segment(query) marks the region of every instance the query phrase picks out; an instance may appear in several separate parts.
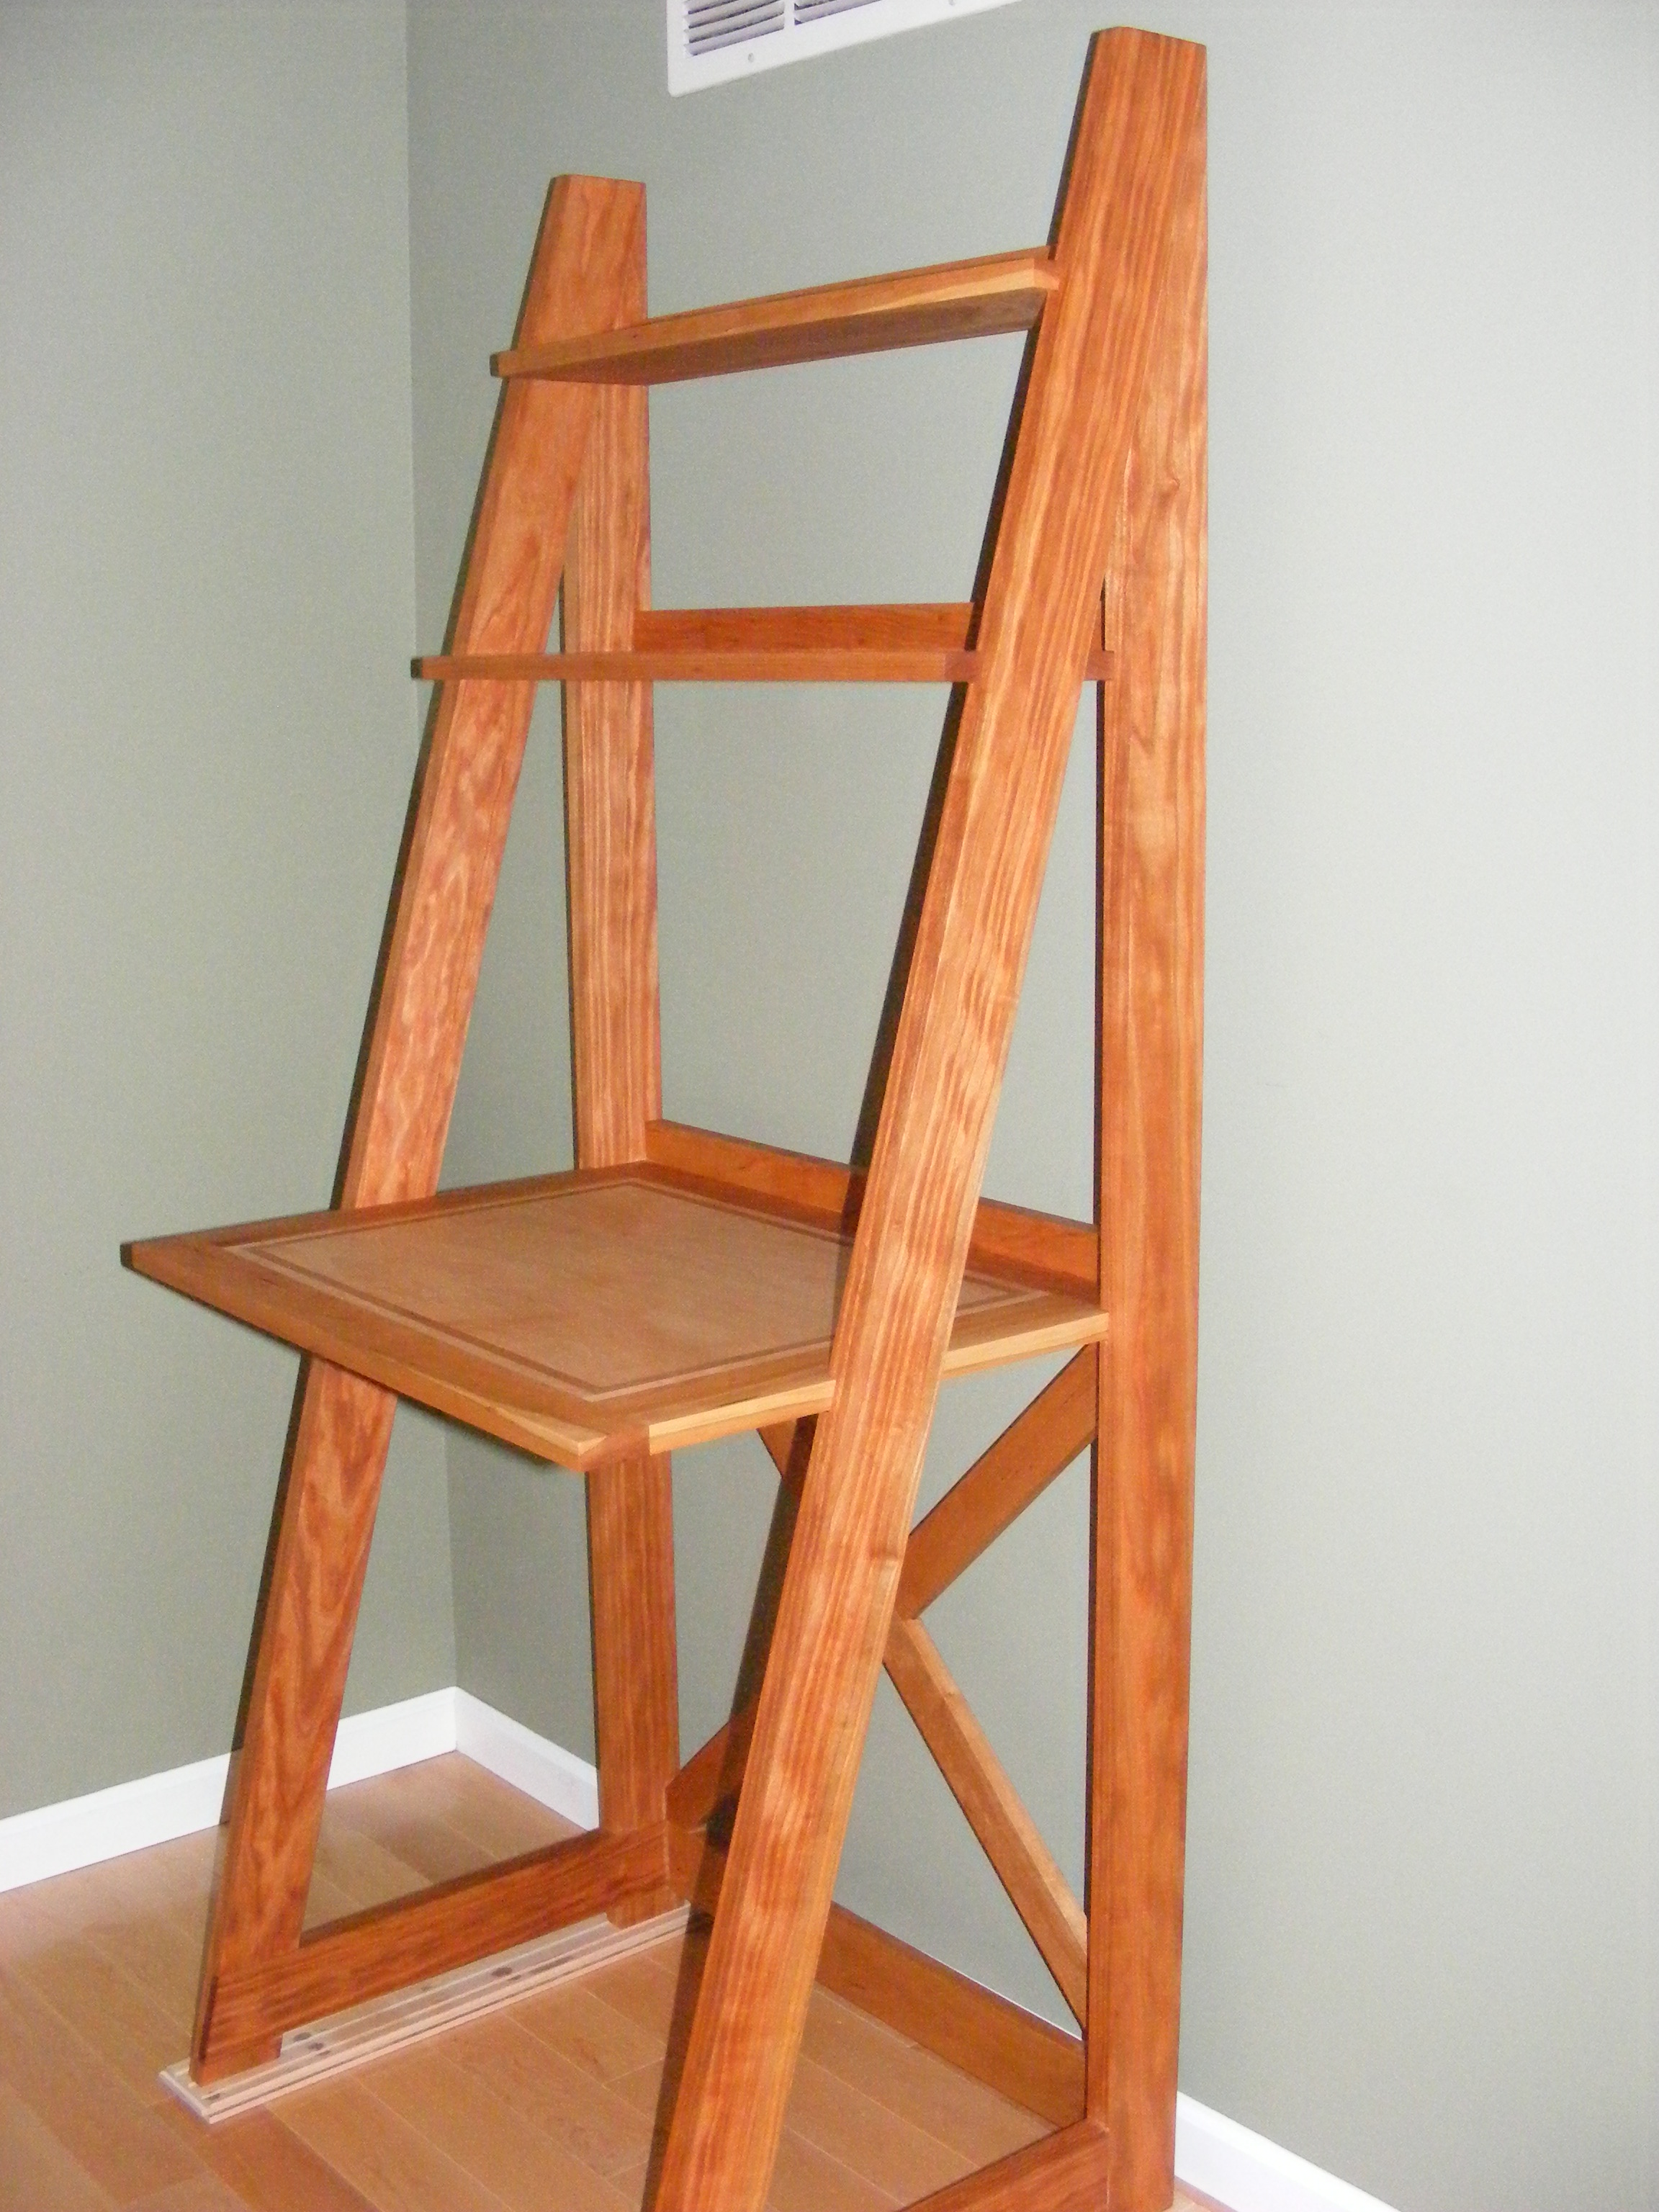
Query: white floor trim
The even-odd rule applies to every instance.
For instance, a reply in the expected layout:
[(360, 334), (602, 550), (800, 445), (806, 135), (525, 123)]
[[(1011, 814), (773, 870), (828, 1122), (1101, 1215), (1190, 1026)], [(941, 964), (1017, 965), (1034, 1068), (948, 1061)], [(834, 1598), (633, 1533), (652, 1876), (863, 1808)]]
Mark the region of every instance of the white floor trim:
[[(228, 1769), (228, 1754), (222, 1754), (0, 1820), (0, 1893), (217, 1826)], [(329, 1777), (331, 1786), (360, 1780), (456, 1748), (456, 1690), (446, 1688), (342, 1720)]]
[(1390, 2208), (1377, 2199), (1183, 2094), (1177, 2097), (1176, 2171), (1179, 2183), (1237, 2212), (1390, 2212)]
[(459, 1688), (453, 1692), (455, 1712), (453, 1747), (525, 1794), (586, 1829), (598, 1826), (598, 1784), (596, 1767)]

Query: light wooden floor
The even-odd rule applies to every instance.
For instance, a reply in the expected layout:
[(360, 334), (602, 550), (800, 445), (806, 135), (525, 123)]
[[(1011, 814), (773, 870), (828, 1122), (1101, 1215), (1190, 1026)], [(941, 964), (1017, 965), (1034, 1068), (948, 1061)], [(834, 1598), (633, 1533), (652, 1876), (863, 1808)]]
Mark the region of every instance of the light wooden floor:
[[(0, 1897), (0, 2206), (9, 2212), (631, 2212), (641, 2202), (683, 1965), (678, 1942), (636, 1956), (210, 2130), (162, 2090), (157, 2074), (185, 2051), (215, 1839), (205, 1833)], [(822, 1990), (814, 1996), (772, 2191), (774, 2212), (850, 2212), (905, 2203), (1043, 2132), (1043, 2124)], [(563, 1822), (456, 1754), (331, 1794), (307, 1917), (325, 1920), (570, 1832)]]

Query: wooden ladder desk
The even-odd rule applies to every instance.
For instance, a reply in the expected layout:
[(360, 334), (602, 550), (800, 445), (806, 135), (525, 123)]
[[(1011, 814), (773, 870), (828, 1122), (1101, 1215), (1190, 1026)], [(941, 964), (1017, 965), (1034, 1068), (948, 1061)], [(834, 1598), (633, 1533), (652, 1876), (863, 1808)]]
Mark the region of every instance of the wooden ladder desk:
[[(1203, 51), (1130, 30), (1092, 42), (1053, 237), (1048, 248), (647, 320), (643, 188), (576, 176), (552, 186), (532, 268), (446, 654), (416, 668), (437, 682), (332, 1211), (129, 1247), (132, 1266), (301, 1349), (301, 1372), (203, 1965), (191, 2070), (204, 2083), (273, 2057), (284, 2029), (599, 1911), (637, 1920), (683, 1897), (713, 1910), (713, 1930), (652, 2202), (665, 2212), (761, 2212), (814, 1976), (1052, 2118), (1055, 2133), (927, 2201), (933, 2209), (1166, 2206), (1171, 2197), (1183, 1852), (1197, 1293), (1206, 584), (1206, 226)], [(659, 1075), (651, 684), (705, 678), (947, 683), (946, 757), (872, 1156), (860, 1172), (665, 1121)], [(302, 1936), (302, 1916), (396, 1397), (431, 1406), (586, 1477), (601, 1824), (593, 1834)], [(659, 612), (648, 606), (647, 385), (1020, 328), (1031, 336), (971, 605)], [(536, 684), (563, 681), (576, 1159), (574, 1173), (437, 1196), (439, 1169)], [(921, 1622), (927, 1606), (1091, 1439), (1094, 1443), (1086, 1916), (1018, 1799)], [(980, 1199), (981, 1178), (1081, 687), (1097, 683), (1100, 806), (1097, 1223), (1065, 1223)], [(884, 1663), (1084, 2031), (1080, 2045), (832, 1905), (831, 1893), (878, 1673)], [(797, 1499), (796, 1523), (759, 1699), (683, 1765), (678, 1748), (669, 1452), (678, 1443), (758, 1429)], [(913, 1532), (919, 1472), (940, 1375), (1063, 1347), (1071, 1362)], [(544, 651), (562, 581), (564, 651)], [(735, 1796), (726, 1847), (708, 1824)]]

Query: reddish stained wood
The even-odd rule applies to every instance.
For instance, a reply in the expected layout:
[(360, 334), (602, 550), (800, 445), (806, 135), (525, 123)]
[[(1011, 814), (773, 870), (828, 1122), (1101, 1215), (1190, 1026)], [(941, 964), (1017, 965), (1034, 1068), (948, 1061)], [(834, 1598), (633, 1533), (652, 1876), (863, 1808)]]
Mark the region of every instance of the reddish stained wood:
[(1087, 1928), (1081, 1908), (929, 1636), (919, 1622), (893, 1618), (884, 1656), (886, 1671), (1069, 2007), (1081, 2024), (1087, 2008)]
[(1105, 2132), (1086, 2119), (1029, 2146), (914, 2204), (909, 2212), (1096, 2212), (1114, 2202), (1106, 2193), (1109, 2168)]
[(1033, 250), (861, 279), (697, 310), (634, 325), (605, 338), (518, 346), (491, 362), (496, 375), (511, 379), (562, 379), (579, 383), (653, 384), (1028, 329), (1041, 313), (1055, 281), (1048, 254)]
[[(866, 1178), (862, 1172), (829, 1161), (666, 1121), (657, 1121), (647, 1131), (647, 1158), (653, 1164), (714, 1188), (759, 1197), (796, 1209), (811, 1220), (851, 1228), (863, 1204)], [(981, 1198), (975, 1216), (967, 1262), (1043, 1286), (1093, 1297), (1098, 1283), (1098, 1238), (1093, 1226)]]
[(628, 1896), (662, 1893), (667, 1865), (667, 1832), (660, 1823), (625, 1836), (589, 1833), (453, 1880), (307, 1933), (296, 1949), (221, 1977), (216, 2003), (216, 2024), (228, 2045), (236, 2047), (584, 1920)]
[[(1076, 2123), (1084, 2112), (1084, 2053), (1082, 2042), (839, 1905), (831, 1905), (817, 1968), (817, 1984), (1058, 2129)], [(670, 1863), (679, 1894), (703, 1912), (715, 1909), (725, 1869), (725, 1855), (701, 1835), (670, 1825)]]
[(899, 1617), (919, 1615), (945, 1589), (1091, 1441), (1095, 1432), (1097, 1386), (1092, 1346), (1076, 1356), (952, 1486), (909, 1534), (895, 1603)]
[(207, 2081), (275, 2055), (275, 2035), (237, 2036), (217, 2018), (221, 1980), (294, 1945), (301, 1923), (395, 1405), (390, 1395), (319, 1359), (301, 1366), (297, 1415), (280, 1492), (280, 1521), (262, 1615), (242, 1741), (234, 1756), (225, 1797), (229, 1834), (210, 1905), (193, 2038), (196, 2077)]
[(1100, 1186), (1102, 1288), (1114, 1325), (1102, 1352), (1093, 1537), (1090, 1877), (1089, 2108), (1111, 2142), (1109, 2203), (1141, 2208), (1168, 2204), (1172, 2187), (1182, 1900), (1197, 1330), (1203, 897), (1206, 548), (1206, 244), (1203, 107), (1188, 120), (1161, 319), (1107, 577), (1106, 605), (1119, 679), (1101, 701)]
[(666, 1812), (671, 1821), (685, 1829), (699, 1827), (721, 1802), (738, 1789), (751, 1741), (757, 1707), (753, 1702), (744, 1706), (717, 1730), (682, 1767), (669, 1785), (666, 1794)]
[[(387, 1393), (314, 1360), (303, 1368), (243, 1735), (227, 1796), (228, 1838), (210, 1908), (192, 2051), (193, 2071), (204, 2081), (275, 2054), (270, 2037), (234, 2045), (215, 2024), (218, 1982), (296, 1945), (394, 1406)], [(532, 702), (530, 692), (465, 684), (447, 688), (438, 703), (420, 767), (341, 1177), (340, 1203), (349, 1207), (428, 1195), (435, 1186)], [(537, 647), (544, 642), (562, 562), (567, 518), (594, 407), (591, 392), (525, 385), (503, 393), (453, 639), (462, 651)], [(640, 210), (637, 189), (570, 177), (555, 183), (544, 217), (519, 329), (526, 343), (614, 323)]]
[(1202, 90), (1202, 55), (1194, 47), (1122, 30), (1095, 40), (1054, 258), (1060, 286), (1040, 324), (992, 557), (979, 641), (986, 673), (966, 694), (831, 1359), (836, 1395), (819, 1419), (732, 1842), (660, 2174), (659, 2201), (680, 2212), (758, 2212), (764, 2203), (888, 1627), (942, 1357), (973, 1228), (978, 1191), (1117, 502), (1139, 404), (1172, 206)]
[[(578, 1165), (611, 1169), (643, 1159), (647, 1123), (660, 1115), (661, 1095), (652, 697), (647, 684), (569, 684), (564, 693), (564, 773), (574, 1115)], [(665, 1786), (679, 1765), (672, 1480), (669, 1456), (637, 1453), (593, 1469), (586, 1486), (600, 1826), (624, 1835), (663, 1820)], [(576, 655), (629, 650), (651, 589), (647, 398), (642, 388), (600, 391), (571, 515), (564, 577), (564, 642)], [(638, 319), (647, 307), (646, 223), (642, 190), (627, 262), (619, 273), (615, 319)], [(663, 1910), (672, 1896), (665, 1887), (613, 1899), (610, 1917), (623, 1925)]]
[[(970, 603), (637, 610), (630, 637), (600, 647), (550, 653), (427, 656), (413, 662), (414, 674), (428, 681), (462, 677), (509, 681), (607, 681), (956, 682), (971, 680), (978, 672), (979, 659), (970, 644), (975, 611)], [(1090, 681), (1109, 674), (1109, 655), (1092, 646), (1085, 672)]]

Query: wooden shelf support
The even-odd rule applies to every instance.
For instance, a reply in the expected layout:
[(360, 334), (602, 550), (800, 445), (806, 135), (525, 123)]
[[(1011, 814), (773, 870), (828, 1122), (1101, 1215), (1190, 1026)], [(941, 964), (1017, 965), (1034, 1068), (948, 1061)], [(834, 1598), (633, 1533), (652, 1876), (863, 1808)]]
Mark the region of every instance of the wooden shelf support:
[[(1199, 47), (1121, 30), (1092, 41), (1051, 246), (651, 319), (642, 186), (585, 177), (555, 182), (539, 233), (446, 651), (414, 664), (434, 690), (333, 1204), (325, 1212), (131, 1244), (126, 1263), (305, 1354), (276, 1508), (205, 1944), (190, 2065), (204, 2084), (270, 2058), (284, 2029), (599, 1911), (629, 1923), (683, 1897), (714, 1919), (653, 2186), (652, 2212), (763, 2212), (814, 1978), (1049, 2119), (1053, 2136), (927, 2199), (920, 2212), (1163, 2212), (1171, 2197), (1183, 1860), (1197, 1304), (1206, 595), (1205, 70)], [(872, 1149), (855, 1169), (677, 1123), (662, 1112), (652, 684), (658, 681), (930, 682), (957, 687)], [(597, 1833), (307, 1934), (303, 1912), (396, 1399), (401, 1395), (576, 1472), (586, 1483), (600, 1820)], [(1027, 359), (973, 603), (653, 610), (647, 390), (652, 384), (1023, 331)], [(575, 1166), (570, 1172), (440, 1195), (439, 1170), (537, 684), (562, 683)], [(1061, 1471), (1092, 1446), (1086, 1915), (961, 1694), (920, 1616)], [(980, 1186), (1082, 687), (1097, 686), (1099, 913), (1096, 1218), (1071, 1222), (983, 1198)], [(884, 1665), (1080, 2024), (1070, 2038), (835, 1906), (830, 1899), (879, 1672)], [(672, 1449), (756, 1430), (786, 1486), (774, 1539), (788, 1555), (757, 1692), (686, 1760), (678, 1746)], [(921, 1459), (942, 1378), (1046, 1352), (1067, 1364), (914, 1528)], [(562, 586), (562, 650), (548, 650)]]

